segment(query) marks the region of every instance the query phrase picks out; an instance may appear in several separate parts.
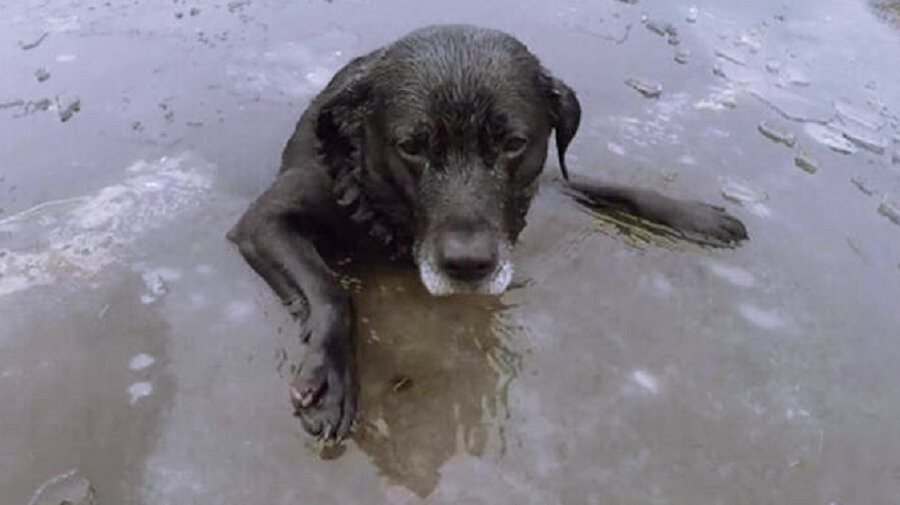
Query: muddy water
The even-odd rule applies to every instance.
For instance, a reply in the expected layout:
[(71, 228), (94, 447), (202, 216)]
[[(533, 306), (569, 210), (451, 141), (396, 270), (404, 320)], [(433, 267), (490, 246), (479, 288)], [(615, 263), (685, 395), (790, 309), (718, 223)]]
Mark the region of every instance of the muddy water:
[[(890, 10), (848, 0), (821, 2), (465, 2), (453, 8), (406, 2), (280, 2), (66, 3), (0, 5), (0, 438), (0, 495), (3, 503), (26, 503), (41, 483), (76, 466), (93, 484), (100, 503), (599, 503), (893, 503), (900, 492), (898, 330), (900, 326), (900, 228), (889, 217), (900, 202), (900, 52)], [(555, 190), (556, 165), (551, 162), (517, 253), (515, 287), (499, 299), (430, 298), (409, 270), (382, 268), (354, 272), (347, 285), (356, 292), (363, 418), (357, 438), (338, 448), (320, 449), (290, 416), (285, 383), (300, 359), (297, 330), (269, 291), (222, 239), (225, 231), (274, 174), (282, 145), (306, 102), (346, 60), (425, 23), (470, 22), (507, 29), (527, 43), (553, 72), (577, 90), (585, 113), (570, 152), (570, 171), (724, 205), (747, 223), (752, 240), (737, 250), (708, 250), (648, 233), (625, 222), (584, 213)], [(635, 79), (660, 86), (660, 96), (649, 99), (625, 83)]]

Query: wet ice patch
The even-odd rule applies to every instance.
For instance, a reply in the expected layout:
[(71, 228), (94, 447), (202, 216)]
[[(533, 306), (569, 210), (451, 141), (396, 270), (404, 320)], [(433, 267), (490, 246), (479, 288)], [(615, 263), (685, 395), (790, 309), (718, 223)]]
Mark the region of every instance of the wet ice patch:
[(196, 274), (197, 273), (206, 276), (211, 275), (214, 271), (214, 270), (211, 265), (206, 264), (202, 264), (195, 267)]
[(141, 272), (141, 276), (147, 288), (147, 292), (141, 295), (140, 299), (143, 304), (149, 304), (155, 302), (168, 292), (169, 288), (169, 284), (178, 280), (181, 278), (181, 272), (175, 269), (165, 267), (152, 269), (144, 269), (141, 265), (134, 269)]
[(620, 129), (618, 139), (642, 147), (664, 143), (683, 147), (681, 135), (685, 127), (678, 121), (672, 120), (683, 114), (688, 104), (688, 95), (684, 93), (670, 93), (661, 97), (654, 99), (651, 106), (647, 108), (645, 117), (640, 118), (625, 116), (593, 121), (592, 127), (605, 130), (605, 125), (600, 124), (610, 122)]
[(859, 107), (845, 100), (835, 100), (833, 105), (841, 120), (846, 123), (854, 123), (867, 129), (872, 130), (879, 130), (888, 122), (876, 111)]
[[(599, 10), (585, 9), (575, 5), (559, 2), (556, 11), (557, 22), (566, 27), (576, 32), (580, 32), (594, 38), (618, 44), (622, 44), (627, 40), (632, 27), (630, 20), (618, 13), (614, 13), (612, 17), (608, 16), (605, 12)], [(637, 0), (624, 0), (633, 3)]]
[(710, 272), (717, 277), (726, 281), (736, 286), (743, 287), (752, 287), (755, 283), (755, 278), (750, 272), (742, 268), (736, 266), (715, 262), (707, 265)]
[(140, 371), (145, 369), (151, 366), (155, 363), (155, 358), (151, 355), (144, 353), (136, 355), (130, 360), (129, 365), (129, 369), (133, 371)]
[(338, 30), (331, 30), (303, 40), (284, 42), (264, 52), (248, 48), (242, 49), (236, 53), (232, 62), (226, 64), (226, 71), (239, 91), (256, 94), (273, 92), (295, 97), (307, 97), (317, 92), (324, 87), (335, 73), (347, 60), (344, 54), (353, 54), (358, 46), (357, 36)]
[(720, 111), (734, 109), (737, 105), (735, 88), (730, 84), (725, 87), (713, 87), (707, 97), (702, 98), (694, 103), (693, 105), (694, 109)]
[(252, 302), (245, 300), (236, 300), (227, 304), (223, 310), (223, 314), (226, 320), (233, 322), (239, 322), (247, 319), (254, 311), (254, 305)]
[[(428, 496), (427, 503), (463, 504), (468, 505), (502, 503), (531, 504), (561, 504), (557, 496), (537, 479), (524, 475), (507, 471), (492, 461), (491, 455), (477, 456), (471, 448), (471, 434), (465, 434), (461, 428), (457, 438), (457, 448), (452, 454), (440, 467), (440, 478), (435, 489)], [(533, 471), (538, 475), (544, 476), (550, 474), (559, 467), (558, 446), (548, 452), (545, 447), (538, 445), (532, 459)], [(406, 492), (394, 491), (384, 493), (387, 498), (386, 503), (399, 504), (426, 503), (416, 494), (408, 490)], [(478, 486), (471, 486), (472, 482), (479, 482)], [(558, 430), (554, 435), (563, 436)], [(496, 450), (488, 449), (492, 455)]]
[(738, 306), (738, 312), (750, 323), (762, 329), (771, 330), (777, 329), (784, 326), (785, 322), (775, 310), (771, 310), (763, 309), (755, 305), (747, 303)]
[(801, 417), (806, 418), (810, 417), (811, 413), (807, 409), (801, 408), (796, 409), (792, 407), (788, 407), (785, 412), (785, 416), (788, 420), (792, 420), (796, 417)]
[(652, 283), (654, 288), (658, 294), (663, 295), (667, 295), (672, 293), (673, 289), (672, 283), (664, 276), (660, 274), (658, 274), (653, 277)]
[(207, 297), (200, 293), (189, 293), (189, 299), (191, 303), (194, 307), (199, 308), (205, 307), (208, 303)]
[(105, 187), (90, 195), (48, 202), (0, 220), (0, 236), (5, 247), (0, 252), (0, 296), (63, 280), (88, 280), (134, 253), (133, 244), (141, 237), (174, 221), (182, 214), (199, 206), (212, 188), (213, 166), (198, 157), (186, 154), (178, 157), (166, 157), (153, 161), (139, 161), (126, 168), (122, 181)]
[(129, 398), (130, 396), (129, 403), (134, 406), (141, 399), (150, 395), (153, 391), (153, 384), (150, 382), (137, 382), (128, 387)]
[(202, 496), (208, 494), (209, 490), (205, 484), (209, 480), (210, 476), (197, 468), (197, 466), (184, 462), (180, 452), (174, 457), (168, 453), (158, 453), (145, 463), (143, 485), (141, 489), (142, 502), (159, 504), (184, 503), (185, 497)]
[(49, 17), (44, 20), (44, 24), (47, 31), (51, 33), (59, 33), (80, 31), (82, 27), (79, 17), (76, 14), (71, 16), (63, 17)]
[(659, 381), (656, 377), (645, 371), (639, 369), (632, 372), (631, 377), (632, 380), (646, 391), (655, 395), (659, 393)]
[(317, 67), (312, 71), (307, 73), (305, 77), (312, 84), (319, 87), (324, 87), (330, 80), (334, 73), (334, 69), (323, 67)]
[(21, 377), (23, 374), (23, 369), (16, 367), (12, 367), (14, 368), (7, 369), (0, 373), (0, 379), (7, 379), (13, 377)]
[(722, 188), (722, 196), (726, 199), (739, 204), (746, 208), (751, 213), (760, 217), (767, 217), (771, 216), (771, 211), (764, 202), (768, 200), (768, 196), (765, 192), (756, 189), (746, 184), (734, 181), (727, 181)]
[(607, 143), (608, 150), (620, 156), (624, 156), (626, 153), (625, 148), (621, 145), (611, 141)]
[(844, 154), (852, 154), (857, 151), (856, 146), (849, 140), (843, 136), (842, 132), (832, 127), (826, 125), (814, 123), (807, 123), (804, 127), (804, 131), (814, 140), (828, 147), (832, 150)]

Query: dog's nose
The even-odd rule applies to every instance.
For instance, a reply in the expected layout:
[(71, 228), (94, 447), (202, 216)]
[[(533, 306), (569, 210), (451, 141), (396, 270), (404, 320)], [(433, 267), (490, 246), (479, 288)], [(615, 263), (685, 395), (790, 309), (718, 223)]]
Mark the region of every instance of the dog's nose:
[(450, 276), (459, 280), (470, 281), (480, 280), (493, 272), (496, 268), (498, 257), (498, 245), (491, 233), (485, 232), (457, 231), (448, 231), (441, 235), (439, 246), (439, 267)]

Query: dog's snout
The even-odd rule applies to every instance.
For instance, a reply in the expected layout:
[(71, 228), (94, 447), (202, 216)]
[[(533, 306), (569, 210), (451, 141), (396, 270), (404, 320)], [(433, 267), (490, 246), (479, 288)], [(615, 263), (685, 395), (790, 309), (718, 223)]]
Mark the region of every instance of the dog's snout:
[(441, 234), (439, 241), (438, 258), (440, 268), (450, 276), (459, 280), (472, 281), (483, 279), (496, 270), (498, 259), (498, 245), (496, 240), (490, 232), (472, 231), (448, 231)]

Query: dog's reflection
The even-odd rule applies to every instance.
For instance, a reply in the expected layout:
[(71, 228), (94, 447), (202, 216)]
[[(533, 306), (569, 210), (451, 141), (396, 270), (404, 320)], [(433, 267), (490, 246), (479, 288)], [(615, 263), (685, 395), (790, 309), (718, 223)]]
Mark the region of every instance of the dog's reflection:
[(413, 269), (382, 269), (359, 274), (363, 284), (355, 298), (357, 321), (357, 353), (362, 414), (359, 427), (354, 438), (359, 447), (370, 456), (383, 475), (423, 497), (431, 493), (439, 482), (441, 465), (460, 450), (479, 457), (490, 451), (503, 452), (502, 424), (506, 415), (506, 389), (519, 367), (519, 356), (505, 346), (506, 337), (515, 330), (507, 321), (503, 305), (498, 298), (485, 296), (433, 297), (423, 287)]

